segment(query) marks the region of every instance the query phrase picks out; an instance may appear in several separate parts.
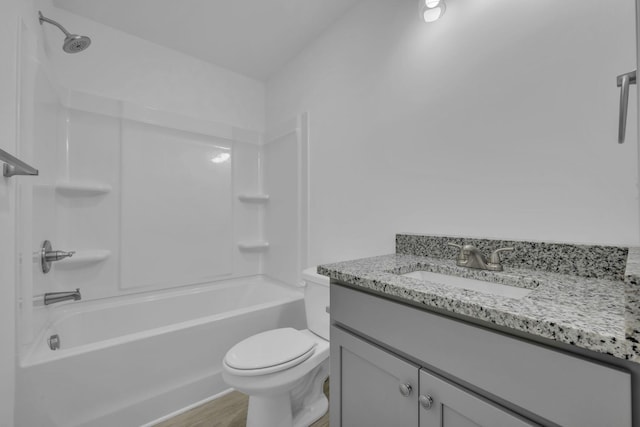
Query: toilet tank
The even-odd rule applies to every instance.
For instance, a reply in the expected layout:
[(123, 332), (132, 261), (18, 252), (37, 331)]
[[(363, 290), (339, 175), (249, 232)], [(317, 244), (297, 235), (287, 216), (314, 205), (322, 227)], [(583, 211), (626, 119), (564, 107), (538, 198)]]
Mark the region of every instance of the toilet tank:
[(330, 316), (328, 311), (329, 303), (329, 288), (330, 280), (328, 277), (320, 275), (316, 273), (316, 266), (302, 271), (302, 278), (305, 283), (305, 296), (304, 296), (307, 325), (309, 330), (327, 340), (329, 340)]

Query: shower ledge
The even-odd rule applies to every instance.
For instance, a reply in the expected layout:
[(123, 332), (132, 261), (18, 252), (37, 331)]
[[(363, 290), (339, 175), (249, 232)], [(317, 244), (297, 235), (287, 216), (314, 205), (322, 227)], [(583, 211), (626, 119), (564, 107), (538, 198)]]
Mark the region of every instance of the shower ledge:
[(256, 194), (242, 194), (238, 195), (238, 199), (243, 202), (250, 203), (264, 203), (268, 202), (269, 198), (269, 194), (258, 193), (254, 193)]
[(79, 250), (71, 257), (56, 262), (55, 266), (59, 269), (68, 269), (82, 267), (92, 264), (104, 261), (110, 257), (112, 251), (106, 250)]
[(70, 197), (78, 197), (99, 195), (108, 193), (113, 189), (110, 185), (98, 182), (84, 181), (67, 181), (65, 182), (58, 182), (55, 187), (57, 192), (62, 195)]
[(242, 251), (263, 251), (268, 249), (269, 247), (269, 242), (265, 241), (247, 241), (243, 242), (239, 242), (238, 244), (238, 248)]

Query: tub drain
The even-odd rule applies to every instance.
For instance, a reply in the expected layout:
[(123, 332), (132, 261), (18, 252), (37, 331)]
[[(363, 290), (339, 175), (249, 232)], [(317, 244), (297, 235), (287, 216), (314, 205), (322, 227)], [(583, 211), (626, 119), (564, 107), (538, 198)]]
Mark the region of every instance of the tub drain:
[(59, 335), (56, 334), (51, 336), (48, 339), (48, 343), (51, 350), (58, 350), (60, 347), (60, 340)]

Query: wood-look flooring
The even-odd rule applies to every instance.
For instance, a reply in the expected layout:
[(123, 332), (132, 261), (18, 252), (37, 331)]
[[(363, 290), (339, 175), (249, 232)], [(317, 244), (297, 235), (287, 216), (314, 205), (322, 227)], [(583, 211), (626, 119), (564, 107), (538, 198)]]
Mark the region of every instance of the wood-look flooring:
[[(246, 427), (246, 421), (248, 402), (248, 396), (236, 391), (232, 392), (212, 401), (199, 406), (179, 415), (155, 425), (154, 427)], [(327, 412), (324, 416), (313, 424), (312, 427), (329, 427), (329, 413)], [(329, 397), (329, 382), (328, 378), (324, 385), (325, 396)]]

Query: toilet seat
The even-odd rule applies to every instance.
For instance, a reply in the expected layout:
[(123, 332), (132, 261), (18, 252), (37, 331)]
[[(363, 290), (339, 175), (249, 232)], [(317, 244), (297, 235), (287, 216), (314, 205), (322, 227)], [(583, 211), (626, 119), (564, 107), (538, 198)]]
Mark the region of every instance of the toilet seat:
[(309, 358), (315, 351), (316, 343), (307, 335), (292, 328), (282, 328), (267, 331), (250, 337), (238, 343), (228, 351), (224, 359), (224, 365), (229, 372), (241, 376), (252, 376), (268, 374), (284, 370), (297, 365)]

